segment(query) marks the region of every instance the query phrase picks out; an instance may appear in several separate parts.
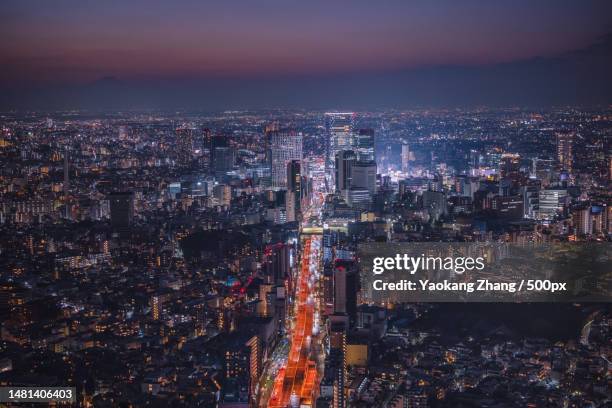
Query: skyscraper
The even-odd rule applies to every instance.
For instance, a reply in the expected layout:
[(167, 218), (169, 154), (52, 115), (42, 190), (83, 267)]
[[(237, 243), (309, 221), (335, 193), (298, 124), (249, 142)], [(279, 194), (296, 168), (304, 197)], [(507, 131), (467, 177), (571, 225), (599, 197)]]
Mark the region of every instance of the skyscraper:
[(230, 147), (215, 147), (214, 152), (214, 169), (215, 173), (225, 173), (232, 170), (234, 165), (234, 150)]
[(264, 129), (265, 156), (265, 161), (270, 167), (271, 163), (271, 141), (273, 133), (278, 132), (280, 128), (279, 121), (274, 121), (274, 122), (267, 124)]
[(571, 173), (573, 165), (573, 145), (575, 133), (556, 133), (557, 143), (557, 157), (560, 170), (564, 170)]
[(372, 162), (376, 160), (375, 155), (375, 134), (373, 129), (360, 129), (358, 133), (354, 137), (354, 149), (357, 154), (357, 160), (364, 162)]
[(202, 130), (200, 147), (203, 149), (208, 149), (210, 154), (210, 146), (212, 145), (212, 141), (213, 133), (210, 128), (203, 128)]
[(346, 266), (342, 265), (337, 265), (334, 270), (334, 314), (346, 314), (347, 310), (347, 273)]
[(301, 201), (303, 192), (302, 185), (301, 164), (299, 160), (290, 160), (287, 165), (287, 192), (285, 201), (286, 203), (286, 209), (287, 221), (290, 222), (296, 221), (301, 209)]
[(229, 145), (228, 138), (224, 135), (211, 135), (205, 139), (209, 142), (207, 146), (210, 156), (210, 161), (209, 168), (214, 170), (216, 167), (216, 162), (219, 155), (223, 156), (223, 152), (218, 155), (218, 149), (226, 149), (230, 147)]
[(337, 193), (342, 194), (351, 187), (353, 166), (356, 160), (355, 153), (351, 150), (341, 150), (336, 153), (335, 158), (335, 187)]
[(326, 141), (327, 160), (326, 167), (328, 170), (333, 168), (335, 156), (339, 151), (353, 149), (353, 141), (354, 113), (349, 112), (347, 113), (325, 113)]
[(64, 152), (63, 173), (63, 189), (64, 195), (68, 195), (70, 187), (69, 174), (69, 154), (67, 148)]
[(183, 166), (187, 166), (191, 163), (193, 150), (193, 129), (185, 127), (176, 128), (177, 146), (178, 150), (177, 154), (179, 163)]
[(409, 145), (405, 144), (402, 145), (401, 156), (401, 161), (402, 169), (401, 167), (402, 172), (407, 173), (409, 169), (410, 153)]
[(287, 189), (299, 193), (298, 196), (301, 196), (302, 187), (302, 183), (301, 164), (299, 160), (293, 160), (289, 161), (287, 165)]
[(275, 130), (270, 132), (270, 159), (272, 188), (287, 188), (287, 165), (292, 160), (302, 160), (302, 136), (301, 132), (297, 132), (290, 130)]

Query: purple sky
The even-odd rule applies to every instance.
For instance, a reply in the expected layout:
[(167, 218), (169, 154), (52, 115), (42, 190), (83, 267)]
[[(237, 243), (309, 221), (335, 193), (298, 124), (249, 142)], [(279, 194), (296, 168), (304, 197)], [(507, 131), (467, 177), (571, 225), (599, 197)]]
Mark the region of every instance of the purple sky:
[(128, 80), (194, 78), (332, 74), (393, 71), (409, 68), (446, 65), (479, 65), (513, 61), (538, 56), (550, 56), (585, 47), (612, 30), (612, 2), (608, 1), (434, 1), (296, 1), (292, 0), (206, 1), (130, 1), (4, 0), (0, 9), (0, 83), (85, 83), (109, 76)]

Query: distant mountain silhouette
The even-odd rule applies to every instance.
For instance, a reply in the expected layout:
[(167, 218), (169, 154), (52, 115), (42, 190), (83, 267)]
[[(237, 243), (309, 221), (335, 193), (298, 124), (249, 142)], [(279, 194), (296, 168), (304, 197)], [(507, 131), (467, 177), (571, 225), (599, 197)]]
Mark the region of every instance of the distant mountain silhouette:
[(92, 110), (137, 109), (175, 109), (210, 110), (256, 108), (299, 107), (321, 109), (338, 108), (361, 109), (375, 108), (499, 106), (547, 107), (553, 105), (595, 105), (612, 103), (612, 34), (608, 34), (595, 43), (585, 48), (551, 57), (539, 57), (515, 62), (483, 66), (444, 66), (392, 71), (320, 76), (295, 76), (224, 79), (195, 79), (123, 80), (113, 77), (106, 77), (87, 85), (75, 86), (50, 86), (26, 89), (22, 87), (0, 90), (0, 109), (88, 109)]

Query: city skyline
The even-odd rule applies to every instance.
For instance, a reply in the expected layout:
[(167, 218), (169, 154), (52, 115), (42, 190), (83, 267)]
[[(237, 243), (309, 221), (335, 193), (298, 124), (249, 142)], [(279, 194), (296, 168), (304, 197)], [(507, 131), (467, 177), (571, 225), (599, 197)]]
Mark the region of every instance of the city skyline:
[[(610, 312), (609, 301), (609, 246), (612, 235), (611, 109), (581, 110), (574, 107), (553, 110), (503, 109), (334, 112), (295, 110), (205, 114), (149, 113), (5, 113), (0, 118), (0, 257), (1, 385), (74, 387), (76, 407), (131, 405), (227, 408), (307, 406), (312, 407), (458, 407), (463, 401), (478, 406), (494, 400), (509, 407), (581, 405), (609, 400), (609, 361), (604, 357), (610, 337)], [(403, 272), (388, 271), (373, 280), (368, 257), (396, 254), (401, 245), (428, 259), (453, 255), (458, 262), (457, 253), (482, 254), (507, 273), (484, 271), (491, 289), (462, 293), (476, 273), (425, 272), (434, 289), (418, 294), (398, 288)], [(519, 279), (567, 285), (573, 292), (523, 293), (521, 299), (548, 303), (508, 303)]]

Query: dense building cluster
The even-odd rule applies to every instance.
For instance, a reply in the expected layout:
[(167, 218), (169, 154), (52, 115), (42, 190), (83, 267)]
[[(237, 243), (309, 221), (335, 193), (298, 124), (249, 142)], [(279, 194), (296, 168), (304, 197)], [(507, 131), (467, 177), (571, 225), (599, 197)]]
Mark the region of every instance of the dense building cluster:
[[(536, 316), (543, 308), (542, 321), (559, 321), (552, 308), (534, 305), (512, 314), (512, 304), (498, 314), (475, 312), (472, 305), (373, 304), (363, 299), (357, 247), (367, 242), (506, 242), (510, 243), (609, 242), (612, 234), (612, 111), (567, 109), (539, 112), (518, 110), (333, 112), (294, 111), (198, 113), (103, 113), (7, 114), (0, 115), (0, 385), (76, 386), (78, 406), (273, 406), (279, 397), (274, 389), (290, 365), (301, 311), (310, 306), (307, 345), (296, 349), (307, 354), (311, 376), (303, 382), (309, 398), (292, 393), (289, 403), (320, 407), (373, 406), (405, 407), (472, 406), (600, 406), (610, 399), (610, 306), (598, 304), (560, 305), (573, 320), (562, 333), (545, 324), (525, 329), (515, 315)], [(303, 255), (307, 235), (320, 238), (320, 251)]]

